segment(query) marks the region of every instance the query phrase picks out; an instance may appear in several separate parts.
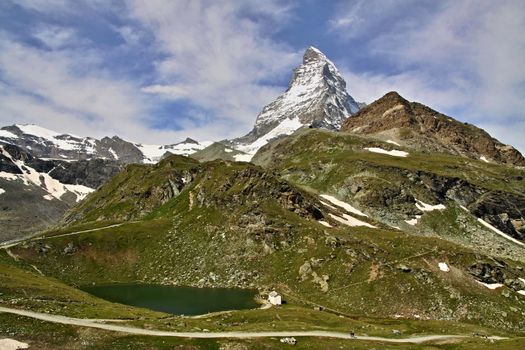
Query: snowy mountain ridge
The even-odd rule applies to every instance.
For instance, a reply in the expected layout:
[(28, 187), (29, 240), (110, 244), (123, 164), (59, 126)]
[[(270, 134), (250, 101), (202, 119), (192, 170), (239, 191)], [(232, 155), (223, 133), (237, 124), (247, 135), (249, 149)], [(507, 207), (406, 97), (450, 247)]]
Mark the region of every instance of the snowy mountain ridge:
[(167, 153), (187, 156), (208, 146), (209, 142), (200, 143), (189, 138), (182, 142), (168, 145), (152, 145), (128, 142), (116, 136), (99, 139), (88, 137), (82, 137), (70, 134), (61, 134), (55, 131), (33, 124), (14, 124), (0, 129), (0, 143), (4, 143), (16, 145), (38, 157), (44, 159), (71, 160), (94, 159), (94, 158), (116, 160), (126, 163), (156, 163)]

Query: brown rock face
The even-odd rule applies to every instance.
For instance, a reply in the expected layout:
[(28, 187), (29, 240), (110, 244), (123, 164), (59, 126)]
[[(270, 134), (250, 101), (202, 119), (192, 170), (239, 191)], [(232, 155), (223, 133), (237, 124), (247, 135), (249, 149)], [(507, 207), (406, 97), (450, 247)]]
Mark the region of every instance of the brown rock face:
[(344, 122), (341, 131), (368, 134), (380, 133), (392, 130), (396, 130), (403, 138), (407, 138), (409, 144), (443, 150), (468, 157), (478, 159), (482, 157), (495, 162), (521, 166), (525, 166), (525, 158), (514, 147), (503, 144), (478, 127), (465, 123), (460, 122), (419, 103), (407, 101), (396, 92), (389, 92), (383, 97), (362, 109)]

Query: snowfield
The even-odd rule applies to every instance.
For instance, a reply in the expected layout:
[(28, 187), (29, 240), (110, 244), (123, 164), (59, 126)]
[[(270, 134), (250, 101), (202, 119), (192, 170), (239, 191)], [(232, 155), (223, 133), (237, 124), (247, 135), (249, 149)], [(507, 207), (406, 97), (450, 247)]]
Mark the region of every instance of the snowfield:
[(408, 152), (397, 150), (393, 150), (389, 151), (381, 148), (375, 147), (372, 147), (368, 148), (364, 148), (370, 152), (384, 154), (392, 156), (401, 157), (406, 157), (410, 154)]
[(6, 130), (4, 130), (0, 129), (0, 137), (10, 138), (13, 139), (18, 138), (18, 136)]
[(96, 151), (93, 146), (93, 139), (88, 137), (82, 137), (70, 134), (63, 134), (32, 124), (15, 124), (24, 134), (34, 136), (45, 140), (64, 150), (75, 150), (84, 149), (88, 154), (92, 154)]
[(348, 226), (354, 227), (357, 226), (364, 226), (372, 228), (376, 228), (376, 227), (370, 224), (352, 217), (351, 216), (346, 214), (342, 214), (343, 218), (336, 215), (329, 213), (330, 217), (339, 222)]
[(235, 160), (235, 161), (244, 162), (250, 162), (254, 155), (255, 154), (247, 154), (243, 153), (241, 154), (237, 154), (233, 156)]
[(237, 159), (237, 156), (234, 156), (236, 160), (249, 162), (258, 150), (265, 145), (270, 141), (275, 138), (284, 135), (290, 135), (298, 129), (303, 126), (298, 117), (292, 118), (285, 118), (282, 122), (269, 132), (250, 144), (237, 146), (236, 149), (247, 154), (240, 155), (239, 159)]
[(23, 181), (24, 185), (28, 186), (32, 184), (47, 191), (49, 194), (42, 196), (47, 200), (52, 200), (51, 196), (59, 200), (60, 200), (63, 195), (68, 192), (73, 192), (76, 196), (76, 201), (77, 203), (90, 193), (96, 190), (82, 185), (64, 184), (53, 178), (47, 173), (42, 173), (38, 172), (33, 168), (28, 166), (22, 161), (13, 159), (9, 153), (1, 145), (0, 147), (1, 153), (15, 164), (23, 174), (13, 174), (1, 172), (0, 177), (10, 180), (19, 180)]
[(341, 201), (334, 197), (329, 195), (323, 194), (322, 193), (321, 197), (327, 200), (331, 203), (346, 210), (347, 212), (366, 217), (368, 217), (369, 216), (349, 204), (345, 202)]
[(416, 199), (416, 206), (419, 210), (423, 211), (427, 211), (429, 212), (435, 210), (443, 210), (447, 208), (442, 204), (434, 205), (427, 204), (421, 201)]
[(142, 153), (145, 158), (144, 163), (148, 163), (152, 164), (158, 162), (162, 157), (165, 153), (169, 153), (179, 155), (188, 156), (198, 151), (203, 149), (212, 144), (212, 142), (189, 143), (183, 142), (178, 144), (165, 146), (163, 145), (154, 145), (142, 144), (138, 143), (134, 144)]
[(6, 192), (4, 189), (0, 188), (0, 195)]

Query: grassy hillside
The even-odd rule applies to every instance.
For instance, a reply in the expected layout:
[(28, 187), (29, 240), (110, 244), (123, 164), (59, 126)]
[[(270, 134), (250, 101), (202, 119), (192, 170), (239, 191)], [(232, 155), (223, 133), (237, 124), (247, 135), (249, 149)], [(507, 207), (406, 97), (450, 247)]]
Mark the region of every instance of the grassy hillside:
[[(472, 250), (434, 236), (417, 236), (371, 221), (378, 228), (348, 227), (332, 220), (328, 214), (335, 211), (321, 204), (317, 196), (279, 179), (277, 175), (250, 164), (219, 161), (199, 165), (176, 156), (155, 166), (135, 166), (118, 176), (70, 213), (70, 217), (81, 217), (65, 229), (49, 232), (42, 239), (29, 242), (11, 249), (24, 262), (38, 267), (45, 275), (55, 277), (71, 285), (138, 281), (178, 285), (258, 288), (261, 292), (277, 289), (293, 305), (310, 308), (315, 307), (355, 317), (393, 318), (423, 320), (452, 320), (516, 331), (523, 328), (525, 298), (517, 294), (513, 283), (519, 277), (525, 278), (522, 263), (503, 258), (497, 261), (478, 250)], [(502, 270), (509, 281), (506, 286), (494, 291), (479, 284), (472, 273), (472, 266), (478, 265)], [(184, 184), (177, 194), (166, 200), (145, 193), (158, 193), (168, 181)], [(439, 271), (438, 262), (446, 262), (451, 268), (450, 272)], [(120, 217), (132, 218), (120, 226), (112, 226)], [(329, 221), (333, 227), (327, 228), (319, 223), (320, 218)], [(150, 209), (137, 211), (132, 200), (137, 200), (140, 208)], [(139, 203), (156, 203), (151, 208)], [(113, 215), (115, 207), (119, 207), (118, 216)], [(106, 227), (95, 232), (88, 229)]]
[[(525, 170), (517, 167), (493, 164), (443, 153), (416, 151), (364, 136), (310, 129), (300, 131), (290, 137), (275, 141), (262, 148), (253, 159), (255, 163), (279, 174), (291, 183), (315, 193), (328, 193), (353, 205), (368, 214), (377, 221), (413, 234), (439, 236), (471, 248), (499, 256), (524, 261), (523, 248), (503, 238), (477, 222), (477, 217), (482, 217), (500, 229), (508, 229), (508, 234), (524, 235)], [(389, 150), (402, 150), (409, 153), (407, 157), (398, 157), (368, 151), (369, 146)], [(416, 199), (432, 205), (443, 204), (447, 209), (443, 211), (424, 212), (418, 209)], [(416, 218), (422, 216), (414, 226), (405, 222)], [(496, 203), (506, 203), (498, 208)]]

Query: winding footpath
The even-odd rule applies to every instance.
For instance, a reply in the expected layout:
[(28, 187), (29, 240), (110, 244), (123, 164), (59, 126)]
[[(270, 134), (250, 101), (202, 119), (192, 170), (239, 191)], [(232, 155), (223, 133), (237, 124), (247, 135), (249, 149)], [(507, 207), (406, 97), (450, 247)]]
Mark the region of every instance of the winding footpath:
[[(242, 339), (255, 338), (278, 337), (316, 337), (359, 340), (376, 341), (394, 343), (420, 343), (432, 341), (468, 338), (468, 336), (458, 335), (431, 335), (406, 338), (389, 338), (369, 336), (358, 336), (352, 337), (349, 333), (322, 331), (283, 331), (279, 332), (271, 331), (249, 332), (234, 331), (230, 332), (176, 332), (144, 329), (128, 326), (100, 323), (95, 320), (74, 318), (58, 315), (54, 315), (10, 308), (0, 307), (0, 312), (14, 314), (44, 321), (76, 326), (93, 328), (139, 335), (169, 337), (192, 338), (231, 338)], [(499, 340), (507, 338), (497, 337), (490, 337), (489, 339)]]
[(33, 236), (12, 240), (0, 243), (0, 249), (8, 249), (18, 245), (25, 242), (44, 240), (63, 237), (76, 235), (84, 233), (99, 231), (105, 230), (111, 228), (118, 227), (127, 224), (134, 224), (140, 221), (127, 221), (129, 222), (124, 222), (102, 227), (78, 231), (62, 234), (50, 236), (36, 236), (38, 237)]

